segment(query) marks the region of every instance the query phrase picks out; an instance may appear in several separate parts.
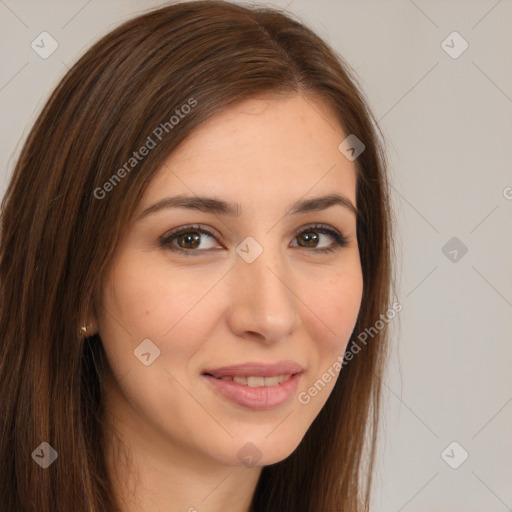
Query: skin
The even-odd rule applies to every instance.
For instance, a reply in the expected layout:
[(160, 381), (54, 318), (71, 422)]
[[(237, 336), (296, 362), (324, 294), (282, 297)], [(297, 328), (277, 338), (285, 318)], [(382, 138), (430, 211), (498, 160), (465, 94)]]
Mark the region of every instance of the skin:
[[(357, 319), (363, 287), (354, 213), (339, 204), (324, 210), (286, 216), (289, 205), (298, 200), (333, 193), (343, 194), (356, 206), (356, 169), (337, 147), (346, 136), (323, 102), (297, 94), (286, 97), (265, 97), (246, 101), (206, 122), (173, 153), (151, 181), (116, 252), (103, 288), (101, 316), (96, 320), (112, 371), (105, 379), (106, 420), (126, 445), (126, 458), (114, 436), (109, 437), (107, 458), (116, 491), (125, 511), (178, 511), (239, 512), (248, 510), (262, 467), (285, 459), (293, 452), (331, 393), (335, 378), (305, 406), (297, 400), (299, 392), (307, 390), (343, 354)], [(257, 411), (237, 405), (216, 393), (201, 374), (206, 369), (257, 361), (268, 362), (295, 361), (304, 367), (297, 391), (287, 402), (273, 409)], [(241, 204), (242, 215), (234, 217), (183, 209), (164, 209), (136, 220), (147, 207), (167, 196), (207, 196)], [(202, 235), (194, 257), (159, 246), (158, 239), (172, 230), (188, 224), (199, 224), (215, 236)], [(312, 246), (298, 230), (316, 223), (339, 230), (348, 240), (347, 245), (325, 254), (316, 249), (334, 245), (333, 237), (311, 230), (320, 237)], [(160, 349), (160, 356), (147, 367), (134, 356), (134, 349), (147, 338)], [(234, 250), (249, 235), (264, 249), (254, 262), (248, 263)], [(252, 466), (245, 466), (236, 454), (250, 441), (261, 458)], [(175, 247), (195, 247), (182, 238), (171, 243)]]

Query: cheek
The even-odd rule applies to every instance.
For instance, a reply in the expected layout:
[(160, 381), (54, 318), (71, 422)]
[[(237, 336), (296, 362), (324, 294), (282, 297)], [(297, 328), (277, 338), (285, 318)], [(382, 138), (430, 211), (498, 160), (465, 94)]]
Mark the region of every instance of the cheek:
[[(173, 339), (173, 350), (178, 351), (191, 349), (191, 341), (197, 337), (193, 334), (208, 324), (207, 316), (201, 306), (202, 299), (216, 281), (215, 276), (175, 272), (161, 266), (152, 266), (148, 269), (138, 263), (137, 258), (131, 258), (116, 264), (106, 282), (103, 295), (104, 315), (104, 330), (115, 330), (116, 336), (126, 339), (127, 335), (136, 345), (148, 337), (157, 343), (165, 344), (166, 339)], [(197, 321), (200, 314), (201, 322)]]
[(310, 300), (308, 304), (312, 312), (309, 324), (312, 329), (309, 336), (314, 341), (309, 355), (310, 369), (298, 395), (298, 400), (301, 405), (306, 407), (310, 418), (315, 418), (329, 397), (340, 375), (341, 362), (358, 317), (362, 296), (363, 284), (360, 266), (355, 265), (350, 271), (343, 271), (330, 278), (320, 282), (314, 294), (310, 294)]
[[(127, 353), (132, 352), (144, 339), (151, 339), (163, 352), (172, 353), (174, 361), (190, 358), (200, 347), (193, 341), (207, 339), (209, 331), (213, 329), (220, 313), (217, 307), (223, 300), (212, 305), (212, 298), (218, 291), (216, 286), (223, 275), (222, 271), (193, 272), (189, 269), (181, 272), (161, 264), (148, 264), (144, 253), (130, 253), (130, 257), (122, 257), (114, 264), (104, 287), (103, 296), (104, 313), (100, 321), (100, 327), (103, 340), (111, 349)], [(296, 284), (300, 299), (306, 306), (303, 310), (303, 326), (316, 347), (314, 358), (319, 358), (323, 363), (343, 352), (356, 322), (362, 296), (362, 278), (358, 258), (350, 257), (337, 273), (325, 268), (312, 271), (311, 266), (302, 270)]]
[(331, 357), (344, 352), (356, 323), (361, 303), (363, 287), (362, 273), (359, 265), (355, 265), (351, 270), (341, 272), (319, 284), (310, 298), (308, 305), (315, 314), (316, 320), (312, 325), (316, 325), (317, 331), (313, 339), (319, 340), (322, 350)]

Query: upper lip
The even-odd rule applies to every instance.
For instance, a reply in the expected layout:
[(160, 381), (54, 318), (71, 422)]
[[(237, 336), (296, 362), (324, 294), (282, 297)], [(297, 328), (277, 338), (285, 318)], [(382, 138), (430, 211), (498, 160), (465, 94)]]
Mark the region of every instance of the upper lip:
[(275, 363), (253, 362), (237, 365), (229, 366), (213, 369), (204, 370), (203, 374), (211, 375), (215, 377), (232, 376), (255, 376), (268, 377), (282, 375), (291, 375), (303, 372), (304, 370), (300, 364), (289, 361), (284, 361)]

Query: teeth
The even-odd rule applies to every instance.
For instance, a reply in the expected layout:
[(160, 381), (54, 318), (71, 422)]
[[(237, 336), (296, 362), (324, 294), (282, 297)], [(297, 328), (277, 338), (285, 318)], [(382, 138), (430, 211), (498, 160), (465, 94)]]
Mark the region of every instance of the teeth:
[(278, 380), (278, 376), (274, 376), (270, 377), (265, 377), (264, 380), (264, 386), (277, 386), (279, 381)]
[(265, 377), (257, 377), (249, 376), (251, 377), (247, 377), (247, 385), (250, 387), (261, 387), (265, 385)]
[(242, 385), (246, 385), (250, 387), (271, 387), (276, 386), (281, 383), (286, 381), (293, 375), (290, 374), (286, 375), (280, 375), (268, 377), (256, 376), (224, 376), (219, 378), (222, 380), (229, 381), (233, 381), (237, 383)]

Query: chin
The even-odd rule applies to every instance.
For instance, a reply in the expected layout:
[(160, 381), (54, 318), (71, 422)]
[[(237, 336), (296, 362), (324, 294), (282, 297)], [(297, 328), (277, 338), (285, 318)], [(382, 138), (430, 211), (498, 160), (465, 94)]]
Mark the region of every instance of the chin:
[(268, 433), (266, 433), (258, 438), (254, 436), (236, 439), (232, 444), (233, 448), (225, 453), (224, 462), (228, 465), (252, 467), (261, 467), (275, 464), (284, 460), (292, 454), (300, 443), (301, 437), (294, 439), (286, 435), (276, 435), (272, 434), (267, 438)]

